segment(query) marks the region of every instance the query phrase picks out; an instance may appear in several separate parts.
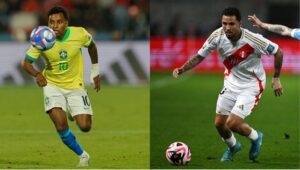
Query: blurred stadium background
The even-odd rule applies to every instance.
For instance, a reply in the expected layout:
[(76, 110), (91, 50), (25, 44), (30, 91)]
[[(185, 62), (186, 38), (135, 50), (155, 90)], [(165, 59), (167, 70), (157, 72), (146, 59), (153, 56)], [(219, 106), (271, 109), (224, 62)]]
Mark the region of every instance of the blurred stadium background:
[[(191, 147), (192, 157), (191, 164), (183, 168), (217, 168), (228, 168), (232, 169), (239, 168), (253, 169), (286, 168), (299, 168), (300, 157), (299, 134), (299, 106), (300, 102), (299, 98), (300, 48), (300, 41), (288, 37), (284, 37), (253, 27), (247, 19), (248, 14), (255, 14), (263, 21), (276, 24), (282, 24), (292, 28), (299, 28), (300, 24), (299, 17), (299, 0), (253, 0), (249, 1), (231, 0), (150, 0), (150, 25), (151, 29), (150, 48), (151, 59), (150, 63), (151, 77), (150, 117), (151, 159), (151, 168), (179, 168), (174, 166), (170, 166), (165, 158), (165, 151), (170, 143), (177, 141), (183, 141)], [(213, 124), (215, 108), (217, 97), (223, 85), (223, 67), (215, 51), (194, 69), (177, 80), (173, 79), (171, 74), (173, 69), (182, 65), (192, 55), (196, 53), (213, 30), (221, 26), (221, 13), (223, 9), (230, 6), (236, 7), (240, 9), (242, 16), (242, 27), (259, 33), (278, 44), (282, 48), (284, 55), (281, 79), (284, 87), (285, 94), (280, 98), (275, 98), (270, 85), (274, 62), (273, 57), (262, 56), (262, 60), (268, 74), (266, 88), (258, 107), (247, 120), (252, 125), (265, 133), (264, 148), (258, 164), (251, 164), (248, 160), (247, 155), (249, 144), (244, 138), (238, 136), (246, 148), (237, 156), (236, 161), (231, 164), (221, 164), (219, 160), (226, 147), (221, 141)], [(285, 137), (284, 133), (293, 136), (293, 138)], [(289, 115), (283, 116), (283, 112)]]
[[(199, 1), (195, 0), (180, 1), (172, 0), (153, 0), (151, 3), (151, 63), (151, 71), (169, 70), (180, 65), (191, 55), (198, 51), (198, 50), (212, 31), (221, 26), (220, 18), (220, 14), (225, 7), (232, 6), (238, 7), (242, 15), (242, 27), (261, 34), (279, 44), (284, 52), (284, 59), (283, 72), (300, 73), (300, 57), (299, 42), (289, 37), (283, 37), (276, 34), (255, 28), (248, 22), (247, 17), (250, 14), (256, 14), (263, 21), (271, 23), (283, 24), (291, 28), (299, 28), (299, 0), (293, 0), (280, 1), (276, 0), (256, 0), (250, 1), (228, 0), (227, 1), (215, 0), (208, 1), (208, 0)], [(223, 66), (218, 61), (216, 54), (215, 52), (211, 57), (207, 58), (196, 70), (208, 71), (223, 70)], [(269, 71), (273, 66), (272, 58), (268, 57), (263, 57), (266, 69)]]
[[(0, 0), (0, 55), (2, 65), (0, 69), (0, 105), (2, 106), (0, 126), (0, 155), (7, 155), (0, 158), (0, 169), (13, 168), (74, 168), (79, 159), (61, 143), (48, 116), (44, 114), (42, 92), (41, 88), (37, 87), (33, 78), (24, 72), (20, 65), (29, 46), (29, 36), (32, 29), (39, 25), (47, 25), (47, 10), (56, 5), (64, 6), (69, 12), (70, 18), (69, 25), (85, 27), (93, 36), (97, 46), (100, 64), (100, 71), (102, 78), (102, 88), (100, 93), (96, 93), (89, 85), (90, 65), (90, 60), (87, 49), (83, 49), (84, 63), (84, 76), (94, 110), (93, 129), (89, 134), (82, 134), (74, 124), (70, 123), (71, 128), (80, 142), (88, 151), (93, 159), (90, 168), (139, 168), (144, 169), (149, 167), (149, 80), (150, 74), (149, 63), (150, 59), (149, 42), (149, 0)], [(43, 59), (41, 58), (34, 64), (38, 69), (42, 69), (44, 65)]]

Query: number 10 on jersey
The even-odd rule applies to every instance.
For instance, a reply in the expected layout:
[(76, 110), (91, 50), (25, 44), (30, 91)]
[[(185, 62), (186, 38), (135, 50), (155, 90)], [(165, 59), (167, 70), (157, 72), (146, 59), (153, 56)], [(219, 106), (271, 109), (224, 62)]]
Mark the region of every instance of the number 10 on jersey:
[(61, 62), (63, 63), (59, 63), (59, 70), (67, 70), (68, 68), (68, 62)]

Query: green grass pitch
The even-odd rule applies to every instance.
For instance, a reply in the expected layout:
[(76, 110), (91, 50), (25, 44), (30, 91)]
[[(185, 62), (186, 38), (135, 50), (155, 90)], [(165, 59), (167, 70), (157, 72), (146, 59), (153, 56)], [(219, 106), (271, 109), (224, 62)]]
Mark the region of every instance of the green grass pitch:
[[(191, 168), (220, 169), (226, 168), (231, 169), (282, 169), (300, 168), (299, 163), (300, 162), (299, 137), (299, 76), (295, 75), (282, 75), (281, 79), (284, 89), (284, 95), (276, 98), (270, 86), (271, 82), (271, 76), (267, 76), (267, 85), (258, 106), (246, 120), (251, 125), (264, 133), (262, 151), (258, 159), (258, 162), (254, 163), (248, 160), (248, 153), (250, 145), (249, 140), (242, 136), (236, 135), (237, 139), (242, 143), (242, 149), (234, 158), (234, 162), (220, 163), (220, 158), (227, 147), (221, 140), (214, 126), (215, 107), (218, 95), (223, 85), (223, 74), (195, 74), (188, 73), (176, 80), (171, 77), (171, 73), (165, 74), (151, 73), (151, 83), (150, 108), (151, 112), (150, 137), (151, 143), (150, 160), (150, 167), (163, 169), (174, 168), (187, 169)], [(169, 164), (165, 157), (165, 151), (170, 143), (183, 140), (190, 147), (192, 155), (192, 159), (189, 165), (185, 166), (174, 166)]]
[[(150, 147), (149, 143), (149, 86), (140, 86), (136, 87), (124, 86), (102, 86), (101, 92), (97, 93), (89, 87), (89, 95), (92, 105), (94, 113), (92, 130), (88, 133), (80, 132), (73, 122), (68, 123), (75, 134), (77, 139), (84, 148), (88, 151), (91, 156), (91, 163), (88, 168), (100, 169), (109, 168), (149, 168)], [(0, 87), (0, 94), (1, 98), (0, 103), (1, 108), (0, 133), (0, 169), (13, 168), (37, 168), (41, 169), (48, 168), (76, 168), (78, 161), (78, 157), (62, 143), (56, 132), (53, 124), (48, 115), (44, 113), (42, 89), (35, 86), (24, 87), (10, 86)]]

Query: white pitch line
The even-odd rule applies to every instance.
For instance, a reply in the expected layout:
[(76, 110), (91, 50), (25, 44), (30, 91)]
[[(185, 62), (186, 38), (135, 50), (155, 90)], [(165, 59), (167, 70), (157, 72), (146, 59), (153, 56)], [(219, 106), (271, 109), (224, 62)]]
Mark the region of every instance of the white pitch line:
[(151, 89), (158, 89), (163, 88), (170, 85), (180, 83), (184, 81), (185, 81), (191, 77), (191, 75), (187, 74), (183, 76), (181, 76), (177, 79), (173, 78), (171, 74), (169, 77), (166, 77), (155, 81), (151, 81)]

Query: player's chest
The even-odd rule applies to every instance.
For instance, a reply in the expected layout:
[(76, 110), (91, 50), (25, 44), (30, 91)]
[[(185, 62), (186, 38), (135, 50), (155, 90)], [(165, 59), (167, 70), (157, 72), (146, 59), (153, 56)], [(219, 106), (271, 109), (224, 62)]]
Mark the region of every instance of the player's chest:
[(228, 41), (224, 41), (219, 44), (217, 49), (218, 51), (219, 57), (220, 57), (224, 60), (229, 57), (234, 58), (239, 58), (243, 59), (249, 57), (250, 55), (255, 53), (255, 49), (249, 45), (249, 44), (242, 41), (234, 42), (235, 43)]
[(65, 61), (69, 61), (78, 56), (81, 54), (81, 46), (80, 44), (72, 43), (74, 44), (68, 43), (56, 43), (53, 48), (52, 48), (44, 53), (44, 55), (50, 62)]

